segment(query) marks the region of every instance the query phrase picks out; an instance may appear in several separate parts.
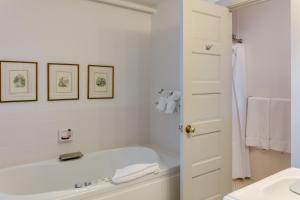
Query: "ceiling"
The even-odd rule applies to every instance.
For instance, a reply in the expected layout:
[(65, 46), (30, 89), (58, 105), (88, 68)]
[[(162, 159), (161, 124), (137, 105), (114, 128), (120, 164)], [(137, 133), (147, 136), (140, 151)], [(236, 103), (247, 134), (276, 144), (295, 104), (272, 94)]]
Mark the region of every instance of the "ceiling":
[(238, 7), (244, 5), (249, 5), (253, 3), (257, 3), (267, 1), (269, 0), (218, 0), (218, 4), (225, 6), (227, 6), (231, 8)]
[[(246, 3), (260, 1), (266, 1), (264, 0), (205, 0), (211, 2), (220, 4), (225, 6), (229, 6), (239, 5), (243, 3)], [(136, 3), (142, 5), (149, 6), (154, 8), (160, 3), (166, 0), (122, 0), (124, 1)]]
[(136, 3), (149, 6), (154, 7), (161, 2), (165, 0), (123, 0), (126, 1)]

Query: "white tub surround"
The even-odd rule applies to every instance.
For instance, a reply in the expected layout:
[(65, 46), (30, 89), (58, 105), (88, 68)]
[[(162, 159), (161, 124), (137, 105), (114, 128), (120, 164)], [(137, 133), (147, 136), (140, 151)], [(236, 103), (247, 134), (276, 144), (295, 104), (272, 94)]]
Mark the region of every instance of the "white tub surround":
[[(178, 160), (168, 154), (145, 147), (129, 147), (125, 148), (115, 149), (86, 154), (82, 159), (64, 162), (59, 162), (58, 160), (54, 160), (9, 168), (0, 170), (0, 199), (11, 200), (75, 200), (79, 199), (98, 200), (116, 200), (122, 198), (122, 200), (154, 199), (159, 200), (174, 200), (179, 199), (179, 175)], [(125, 184), (115, 185), (108, 181), (114, 174), (116, 169), (138, 163), (158, 163), (161, 170), (159, 174), (152, 174)]]

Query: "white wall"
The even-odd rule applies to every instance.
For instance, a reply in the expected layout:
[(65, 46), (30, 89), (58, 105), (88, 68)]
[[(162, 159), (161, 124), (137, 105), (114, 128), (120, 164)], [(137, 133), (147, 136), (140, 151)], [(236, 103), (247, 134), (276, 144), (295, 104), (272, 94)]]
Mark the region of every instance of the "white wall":
[(180, 59), (179, 61), (180, 54), (179, 39), (180, 41), (179, 12), (179, 0), (166, 0), (161, 2), (157, 9), (157, 13), (152, 18), (152, 56), (151, 71), (150, 92), (151, 96), (150, 107), (150, 139), (151, 143), (173, 152), (179, 152), (179, 131), (178, 129), (180, 116), (179, 113), (171, 115), (160, 113), (155, 109), (155, 103), (157, 100), (158, 96), (154, 95), (162, 88), (168, 90), (179, 90), (180, 86)]
[[(233, 32), (243, 39), (245, 44), (246, 49), (247, 81), (248, 96), (275, 98), (291, 98), (291, 86), (290, 31), (290, 5), (289, 1), (275, 0), (269, 0), (261, 3), (243, 7), (233, 11), (234, 28)], [(263, 178), (274, 173), (290, 166), (290, 155), (277, 152), (263, 151), (251, 149), (251, 164), (253, 177), (257, 179)], [(288, 129), (286, 134), (291, 134)]]
[(291, 80), (292, 86), (292, 133), (291, 137), (292, 145), (292, 166), (296, 167), (300, 167), (300, 36), (300, 8), (300, 0), (291, 0), (291, 42), (292, 48), (291, 46), (292, 52), (292, 82)]
[[(0, 168), (6, 166), (46, 159), (55, 158), (61, 153), (79, 150), (85, 152), (139, 143), (148, 143), (149, 117), (149, 80), (148, 75), (149, 47), (151, 27), (151, 16), (146, 14), (83, 0), (28, 0), (24, 1), (18, 0), (0, 0), (0, 22), (1, 26), (0, 37), (0, 59), (9, 60), (39, 61), (39, 101), (31, 103), (0, 104)], [(47, 62), (53, 62), (76, 63), (80, 64), (80, 101), (47, 102), (46, 67)], [(116, 94), (114, 100), (87, 100), (87, 64), (98, 64), (115, 65), (115, 73), (116, 81), (115, 88)], [(76, 134), (73, 144), (61, 145), (57, 144), (57, 132), (58, 128), (72, 128)]]
[(272, 0), (267, 2), (245, 7), (237, 10), (233, 12), (233, 17), (235, 21), (234, 32), (244, 40), (246, 48), (248, 92), (248, 96), (254, 96), (276, 98), (286, 98), (290, 99), (291, 95), (291, 89), (290, 82), (291, 78), (290, 59), (290, 15), (289, 17), (290, 10), (289, 1), (276, 0)]

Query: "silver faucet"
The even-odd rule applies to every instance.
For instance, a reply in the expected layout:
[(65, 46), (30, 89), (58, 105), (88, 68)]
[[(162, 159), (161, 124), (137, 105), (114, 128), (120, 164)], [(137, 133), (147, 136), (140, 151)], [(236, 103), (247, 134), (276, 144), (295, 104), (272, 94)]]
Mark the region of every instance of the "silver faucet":
[(81, 152), (72, 152), (74, 153), (62, 154), (60, 155), (59, 158), (60, 161), (66, 161), (70, 160), (79, 159), (84, 156), (83, 155)]
[(82, 184), (83, 183), (75, 183), (74, 188), (79, 189), (85, 187), (91, 186), (93, 184), (92, 181), (86, 181)]

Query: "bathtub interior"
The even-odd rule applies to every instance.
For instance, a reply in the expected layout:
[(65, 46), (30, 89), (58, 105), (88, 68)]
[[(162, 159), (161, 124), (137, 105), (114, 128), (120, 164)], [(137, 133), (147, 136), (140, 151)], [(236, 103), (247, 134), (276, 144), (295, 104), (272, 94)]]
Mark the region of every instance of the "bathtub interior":
[(87, 181), (91, 181), (94, 185), (105, 178), (112, 177), (115, 172), (115, 170), (132, 164), (143, 163), (159, 163), (161, 170), (166, 170), (178, 166), (178, 161), (175, 159), (165, 154), (159, 153), (149, 148), (141, 147), (129, 147), (126, 148), (104, 151), (87, 154), (81, 159), (65, 162), (61, 162), (54, 160), (11, 168), (8, 169), (0, 170), (0, 193), (12, 195), (30, 195), (60, 191), (74, 189), (74, 186), (77, 182), (81, 184)]

